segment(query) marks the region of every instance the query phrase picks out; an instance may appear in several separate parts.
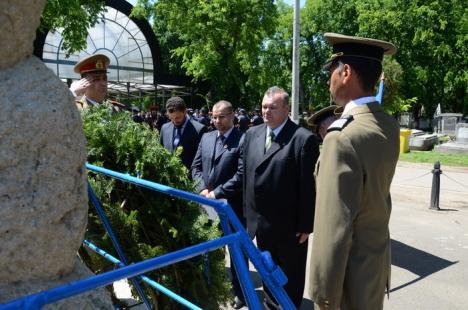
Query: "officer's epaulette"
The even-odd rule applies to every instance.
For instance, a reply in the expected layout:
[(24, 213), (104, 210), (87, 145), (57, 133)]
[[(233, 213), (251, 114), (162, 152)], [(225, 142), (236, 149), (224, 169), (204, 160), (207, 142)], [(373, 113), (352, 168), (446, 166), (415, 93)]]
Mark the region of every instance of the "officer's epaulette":
[(344, 128), (353, 120), (353, 116), (351, 115), (345, 115), (347, 116), (342, 116), (342, 117), (335, 121), (328, 127), (327, 132), (336, 131), (340, 131)]

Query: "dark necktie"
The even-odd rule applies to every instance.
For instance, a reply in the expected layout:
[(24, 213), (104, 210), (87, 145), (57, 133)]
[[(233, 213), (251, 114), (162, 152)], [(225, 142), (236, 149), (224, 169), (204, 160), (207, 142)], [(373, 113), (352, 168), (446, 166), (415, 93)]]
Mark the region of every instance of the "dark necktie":
[(180, 127), (176, 127), (176, 130), (173, 141), (173, 149), (175, 149), (178, 147), (181, 137), (182, 132), (181, 134), (181, 132), (182, 128)]
[(265, 146), (265, 154), (271, 146), (274, 141), (275, 137), (275, 135), (273, 131), (270, 131), (270, 132), (266, 139)]
[(223, 150), (224, 146), (225, 136), (221, 135), (217, 138), (216, 149), (215, 157), (218, 157), (221, 153)]

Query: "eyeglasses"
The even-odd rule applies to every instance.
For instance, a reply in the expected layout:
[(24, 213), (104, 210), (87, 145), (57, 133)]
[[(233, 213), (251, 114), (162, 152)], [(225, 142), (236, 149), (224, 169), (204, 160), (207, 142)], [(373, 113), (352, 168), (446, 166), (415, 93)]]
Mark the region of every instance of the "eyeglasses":
[(226, 118), (227, 116), (232, 114), (232, 112), (224, 115), (221, 115), (223, 114), (216, 116), (212, 116), (212, 119), (215, 120), (222, 120)]

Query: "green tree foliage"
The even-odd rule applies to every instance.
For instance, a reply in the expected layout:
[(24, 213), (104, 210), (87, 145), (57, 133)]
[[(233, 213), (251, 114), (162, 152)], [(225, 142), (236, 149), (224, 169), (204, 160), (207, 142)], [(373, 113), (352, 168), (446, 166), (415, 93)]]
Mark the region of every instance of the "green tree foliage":
[(400, 48), (396, 58), (404, 69), (403, 76), (402, 90), (407, 97), (417, 97), (420, 104), (424, 106), (429, 115), (433, 114), (438, 103), (442, 104), (443, 110), (468, 112), (468, 106), (466, 102), (466, 96), (468, 84), (468, 53), (466, 47), (468, 43), (468, 28), (467, 15), (468, 9), (465, 1), (457, 0), (417, 1), (371, 1), (366, 4), (362, 1), (359, 5), (360, 14), (358, 20), (361, 27), (360, 32), (383, 36), (396, 44)]
[[(220, 233), (216, 226), (209, 224), (206, 214), (202, 214), (198, 205), (100, 175), (89, 173), (90, 181), (102, 204), (129, 260), (135, 262), (163, 254), (218, 237)], [(150, 130), (148, 125), (134, 123), (128, 113), (113, 113), (105, 106), (85, 110), (82, 115), (87, 143), (88, 161), (93, 164), (117, 171), (141, 176), (142, 178), (190, 192), (195, 190), (194, 184), (187, 176), (187, 171), (177, 156), (169, 153), (158, 143), (159, 139), (157, 132)], [(209, 263), (206, 267), (201, 257), (178, 263), (149, 273), (149, 277), (206, 309), (218, 309), (227, 300), (229, 293), (229, 285), (225, 280), (225, 266), (223, 249), (209, 253)], [(117, 256), (105, 231), (92, 206), (90, 207), (87, 236), (88, 239)], [(165, 296), (147, 288), (152, 300), (157, 309), (177, 309), (175, 302)], [(81, 251), (88, 265), (95, 271), (111, 268), (109, 263), (91, 252)], [(205, 272), (209, 273), (209, 278), (205, 277)]]
[[(463, 0), (352, 0), (348, 1), (328, 0), (310, 0), (301, 11), (301, 87), (300, 101), (308, 105), (319, 107), (328, 105), (327, 74), (321, 68), (331, 49), (323, 40), (323, 32), (334, 32), (389, 40), (398, 47), (398, 53), (392, 57), (396, 62), (384, 62), (384, 70), (395, 88), (385, 100), (391, 111), (402, 111), (411, 103), (415, 112), (424, 107), (428, 117), (432, 115), (438, 103), (442, 104), (442, 110), (468, 113), (467, 93), (468, 89), (468, 57), (466, 48), (468, 41), (468, 8)], [(174, 74), (187, 74), (199, 81), (209, 81), (212, 87), (209, 98), (213, 101), (223, 98), (246, 107), (257, 106), (266, 87), (276, 84), (290, 90), (292, 39), (292, 8), (282, 1), (260, 0), (139, 0), (133, 15), (149, 18), (160, 44), (165, 69)], [(84, 46), (87, 29), (97, 21), (103, 4), (98, 0), (47, 0), (41, 27), (53, 29), (64, 27), (64, 46), (68, 53), (78, 50)], [(399, 72), (399, 80), (391, 79), (391, 72)], [(400, 65), (401, 71), (393, 70)]]
[[(351, 35), (377, 38), (393, 42), (398, 48), (398, 54), (393, 56), (402, 68), (401, 77), (399, 88), (400, 92), (390, 104), (395, 107), (399, 101), (402, 108), (406, 107), (409, 102), (414, 103), (417, 97), (416, 110), (423, 106), (428, 115), (432, 115), (438, 103), (442, 103), (444, 110), (468, 112), (468, 105), (466, 101), (466, 96), (468, 84), (467, 59), (467, 47), (468, 33), (467, 8), (464, 1), (458, 0), (409, 1), (401, 0), (355, 0), (344, 2), (333, 0), (321, 0), (319, 1), (308, 1), (304, 10), (304, 31), (314, 34), (321, 34), (325, 32), (335, 32)], [(384, 71), (393, 71), (384, 64)]]
[[(265, 37), (273, 31), (276, 14), (276, 7), (271, 0), (187, 0), (183, 1), (163, 0), (155, 1), (153, 6), (148, 4), (154, 1), (145, 0), (138, 1), (139, 11), (146, 11), (146, 16), (151, 16), (156, 20), (164, 20), (164, 29), (169, 33), (165, 38), (174, 34), (182, 44), (172, 50), (172, 56), (181, 59), (183, 67), (187, 74), (193, 76), (195, 80), (211, 80), (211, 95), (214, 100), (224, 98), (236, 103), (244, 100), (241, 95), (246, 94), (246, 84), (250, 75), (258, 66), (258, 54)], [(147, 11), (150, 6), (150, 12)]]
[(88, 29), (92, 27), (98, 22), (100, 17), (99, 13), (104, 10), (104, 1), (96, 0), (47, 0), (42, 16), (41, 21), (40, 30), (44, 32), (49, 30), (53, 31), (59, 28), (63, 28), (62, 36), (64, 39), (62, 49), (68, 54), (82, 50), (86, 45), (86, 38), (88, 33)]
[(274, 33), (267, 37), (260, 46), (258, 65), (255, 70), (251, 71), (248, 83), (250, 91), (247, 95), (250, 99), (252, 109), (255, 105), (259, 106), (264, 92), (268, 88), (273, 85), (277, 85), (290, 92), (292, 75), (291, 70), (292, 64), (291, 60), (292, 46), (292, 39), (293, 11), (292, 7), (281, 1), (277, 1), (278, 15)]

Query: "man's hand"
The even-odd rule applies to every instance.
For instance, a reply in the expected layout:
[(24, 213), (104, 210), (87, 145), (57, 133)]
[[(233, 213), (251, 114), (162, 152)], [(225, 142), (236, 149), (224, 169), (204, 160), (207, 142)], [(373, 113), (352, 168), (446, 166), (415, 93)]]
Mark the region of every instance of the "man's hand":
[(201, 191), (200, 194), (202, 196), (207, 197), (207, 196), (209, 192), (209, 190), (207, 189), (205, 189)]
[(299, 244), (300, 244), (304, 243), (308, 238), (310, 234), (308, 233), (298, 233), (297, 232), (296, 237), (299, 237), (299, 242), (298, 240)]
[(87, 88), (91, 85), (91, 82), (88, 77), (86, 77), (76, 81), (75, 81), (71, 84), (70, 89), (71, 92), (76, 96), (82, 96), (85, 92)]
[(208, 198), (215, 199), (216, 199), (215, 195), (213, 191), (210, 191), (206, 197)]

